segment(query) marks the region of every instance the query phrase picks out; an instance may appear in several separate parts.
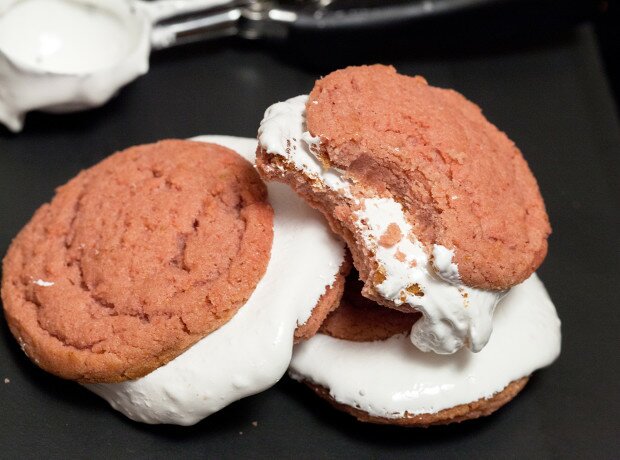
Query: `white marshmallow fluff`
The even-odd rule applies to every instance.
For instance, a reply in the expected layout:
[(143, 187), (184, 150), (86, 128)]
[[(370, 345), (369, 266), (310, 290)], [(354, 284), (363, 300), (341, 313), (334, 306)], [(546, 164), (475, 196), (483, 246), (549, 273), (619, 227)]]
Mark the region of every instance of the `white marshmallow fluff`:
[(87, 73), (114, 65), (127, 54), (129, 45), (132, 41), (126, 26), (118, 16), (102, 8), (97, 8), (87, 3), (65, 0), (23, 0), (12, 5), (5, 11), (0, 14), (0, 49), (15, 61), (35, 69), (52, 72), (67, 73)]
[(145, 14), (141, 14), (137, 3), (126, 0), (22, 0), (0, 0), (0, 101), (0, 122), (16, 133), (22, 129), (26, 112), (39, 109), (50, 112), (69, 112), (99, 106), (106, 102), (124, 85), (147, 72), (151, 33), (151, 22)]

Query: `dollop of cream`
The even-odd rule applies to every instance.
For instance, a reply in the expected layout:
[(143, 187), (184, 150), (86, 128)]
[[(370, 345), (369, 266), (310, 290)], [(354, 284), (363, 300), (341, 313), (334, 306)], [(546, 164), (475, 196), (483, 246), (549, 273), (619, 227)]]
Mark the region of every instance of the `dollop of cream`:
[[(149, 423), (169, 423), (183, 425), (191, 425), (237, 400), (264, 390), (275, 384), (286, 371), (291, 358), (294, 331), (297, 325), (305, 323), (327, 286), (333, 284), (344, 258), (344, 245), (330, 231), (322, 216), (307, 205), (283, 184), (268, 184), (269, 200), (274, 210), (274, 237), (270, 260), (266, 272), (248, 301), (227, 324), (204, 338), (173, 360), (140, 379), (114, 384), (90, 384), (84, 386), (108, 400), (112, 407), (134, 420)], [(256, 140), (223, 136), (200, 136), (197, 140), (217, 143), (233, 149), (253, 163), (256, 149)]]
[(289, 373), (296, 380), (306, 380), (329, 389), (330, 396), (342, 404), (357, 408), (373, 416), (391, 419), (404, 417), (405, 413), (412, 415), (436, 413), (441, 410), (491, 397), (513, 381), (529, 375), (534, 371), (550, 364), (558, 357), (561, 347), (561, 324), (554, 307), (541, 281), (534, 273), (528, 280), (510, 290), (499, 304), (493, 321), (495, 331), (484, 350), (474, 354), (462, 350), (452, 356), (424, 353), (409, 345), (409, 339), (404, 335), (398, 335), (384, 341), (366, 342), (352, 342), (319, 334), (295, 347)]
[(26, 113), (33, 110), (42, 110), (50, 112), (70, 112), (99, 106), (108, 101), (124, 85), (148, 71), (152, 23), (144, 11), (143, 3), (124, 0), (25, 0), (17, 2), (10, 0), (0, 0), (0, 122), (16, 133), (22, 129)]
[[(494, 310), (503, 293), (471, 288), (461, 283), (457, 265), (453, 261), (454, 251), (441, 245), (434, 245), (430, 256), (416, 237), (410, 224), (406, 219), (402, 205), (390, 198), (370, 198), (355, 194), (348, 179), (336, 168), (323, 166), (317, 155), (320, 138), (311, 136), (306, 127), (306, 104), (309, 96), (301, 95), (273, 105), (267, 109), (258, 131), (259, 145), (269, 154), (276, 155), (310, 179), (313, 187), (330, 189), (356, 209), (355, 231), (361, 236), (361, 240), (376, 261), (378, 277), (373, 282), (376, 291), (382, 296), (398, 305), (407, 305), (423, 314), (423, 318), (413, 326), (410, 337), (413, 344), (421, 350), (444, 354), (451, 354), (466, 346), (476, 353), (485, 347), (492, 332), (492, 319)], [(381, 237), (387, 232), (390, 225), (396, 225), (401, 235), (400, 241), (390, 247), (381, 244)], [(279, 165), (272, 168), (283, 168)]]
[(0, 49), (14, 61), (38, 70), (63, 73), (83, 73), (95, 71), (115, 64), (126, 55), (133, 40), (121, 18), (105, 9), (84, 2), (65, 0), (23, 0), (14, 4), (0, 14)]

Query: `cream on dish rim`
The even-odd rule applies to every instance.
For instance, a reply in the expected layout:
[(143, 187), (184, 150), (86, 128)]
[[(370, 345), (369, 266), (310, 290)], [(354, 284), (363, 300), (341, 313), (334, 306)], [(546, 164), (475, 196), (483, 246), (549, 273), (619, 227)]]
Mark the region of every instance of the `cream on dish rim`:
[[(285, 373), (291, 359), (294, 331), (298, 324), (305, 324), (327, 285), (332, 285), (344, 259), (344, 245), (332, 234), (321, 216), (283, 185), (271, 183), (268, 187), (269, 200), (274, 210), (274, 237), (270, 260), (265, 274), (248, 300), (228, 323), (204, 338), (173, 360), (140, 379), (112, 384), (88, 384), (84, 386), (106, 399), (112, 407), (134, 420), (149, 423), (170, 423), (182, 425), (191, 425), (237, 400), (264, 390), (275, 384)], [(256, 147), (256, 140), (223, 136), (200, 136), (194, 140), (216, 143), (233, 149), (253, 163)], [(290, 264), (298, 260), (304, 260), (305, 264)]]
[[(312, 186), (316, 188), (328, 188), (359, 209), (356, 213), (356, 230), (368, 251), (372, 253), (384, 279), (374, 285), (377, 293), (398, 305), (408, 305), (424, 315), (413, 327), (410, 336), (411, 342), (421, 350), (444, 354), (454, 353), (465, 346), (475, 352), (482, 350), (491, 336), (493, 311), (504, 292), (471, 288), (461, 283), (457, 266), (453, 261), (453, 251), (440, 245), (434, 245), (432, 255), (428, 255), (407, 221), (401, 205), (391, 198), (369, 198), (355, 195), (351, 189), (351, 184), (337, 168), (323, 166), (315, 154), (321, 139), (310, 135), (306, 128), (305, 111), (308, 95), (301, 95), (273, 105), (267, 109), (259, 129), (259, 144), (267, 153), (280, 156), (289, 164), (312, 180)], [(380, 244), (380, 239), (391, 223), (397, 225), (402, 237), (394, 246), (385, 247)], [(401, 260), (395, 257), (397, 253), (401, 254)]]
[(491, 397), (505, 388), (508, 384), (552, 363), (559, 356), (561, 345), (560, 321), (542, 282), (534, 273), (529, 279), (511, 289), (499, 304), (493, 321), (495, 332), (484, 349), (475, 355), (462, 350), (450, 356), (422, 352), (410, 346), (408, 338), (401, 334), (383, 341), (357, 342), (338, 339), (320, 333), (295, 347), (289, 373), (295, 380), (308, 381), (328, 389), (331, 397), (339, 403), (362, 410), (372, 416), (390, 419), (402, 418), (408, 415), (431, 414), (460, 405)]

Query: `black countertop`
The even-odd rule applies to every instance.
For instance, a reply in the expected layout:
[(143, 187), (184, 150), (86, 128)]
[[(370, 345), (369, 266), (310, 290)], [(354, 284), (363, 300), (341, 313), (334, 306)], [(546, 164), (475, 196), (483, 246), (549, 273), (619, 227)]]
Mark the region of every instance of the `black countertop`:
[(618, 289), (620, 276), (620, 154), (619, 126), (591, 27), (586, 25), (506, 46), (440, 48), (423, 52), (415, 44), (396, 37), (368, 48), (324, 47), (320, 53), (294, 47), (274, 48), (268, 45), (228, 40), (165, 51), (152, 58), (152, 71), (129, 86), (105, 107), (87, 112), (61, 116), (30, 114), (24, 132), (16, 136), (0, 129), (0, 253), (4, 254), (11, 240), (39, 205), (51, 198), (54, 188), (115, 150), (168, 137), (184, 138), (200, 134), (223, 134), (253, 137), (265, 108), (273, 102), (310, 91), (316, 77), (347, 64), (379, 61), (395, 65), (401, 73), (423, 75), (435, 86), (453, 87), (481, 106), (489, 119), (508, 133), (524, 153), (540, 183), (554, 229), (548, 257), (539, 272), (555, 302), (563, 324), (563, 353), (554, 365), (535, 374), (522, 394), (492, 417), (459, 425), (426, 429), (405, 429), (360, 424), (318, 400), (307, 390), (286, 377), (268, 392), (237, 402), (193, 427), (149, 426), (131, 422), (109, 408), (105, 402), (78, 385), (49, 376), (30, 363), (13, 340), (4, 321), (0, 321), (0, 457), (246, 457), (351, 457), (414, 456), (447, 458), (548, 457), (581, 457), (612, 458), (618, 455), (620, 432), (620, 390)]

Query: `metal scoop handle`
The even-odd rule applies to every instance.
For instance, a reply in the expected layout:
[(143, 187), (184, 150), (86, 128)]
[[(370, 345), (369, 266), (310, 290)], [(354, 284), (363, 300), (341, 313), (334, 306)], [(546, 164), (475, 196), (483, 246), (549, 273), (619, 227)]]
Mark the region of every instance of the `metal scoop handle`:
[(240, 16), (240, 5), (245, 5), (248, 1), (232, 0), (158, 0), (154, 1), (134, 0), (135, 8), (139, 8), (149, 19), (152, 25), (151, 44), (152, 49), (160, 49), (184, 43), (230, 35), (238, 34), (238, 20)]
[(307, 31), (321, 31), (351, 29), (380, 26), (440, 15), (448, 12), (481, 6), (493, 2), (493, 0), (419, 0), (403, 1), (377, 0), (376, 6), (350, 7), (334, 8), (340, 4), (337, 0), (328, 1), (322, 0), (283, 0), (279, 1), (263, 0), (160, 0), (152, 2), (140, 1), (150, 12), (154, 25), (152, 39), (152, 49), (160, 49), (180, 44), (202, 40), (234, 35), (249, 39), (269, 38), (274, 39), (285, 39), (292, 30)]

